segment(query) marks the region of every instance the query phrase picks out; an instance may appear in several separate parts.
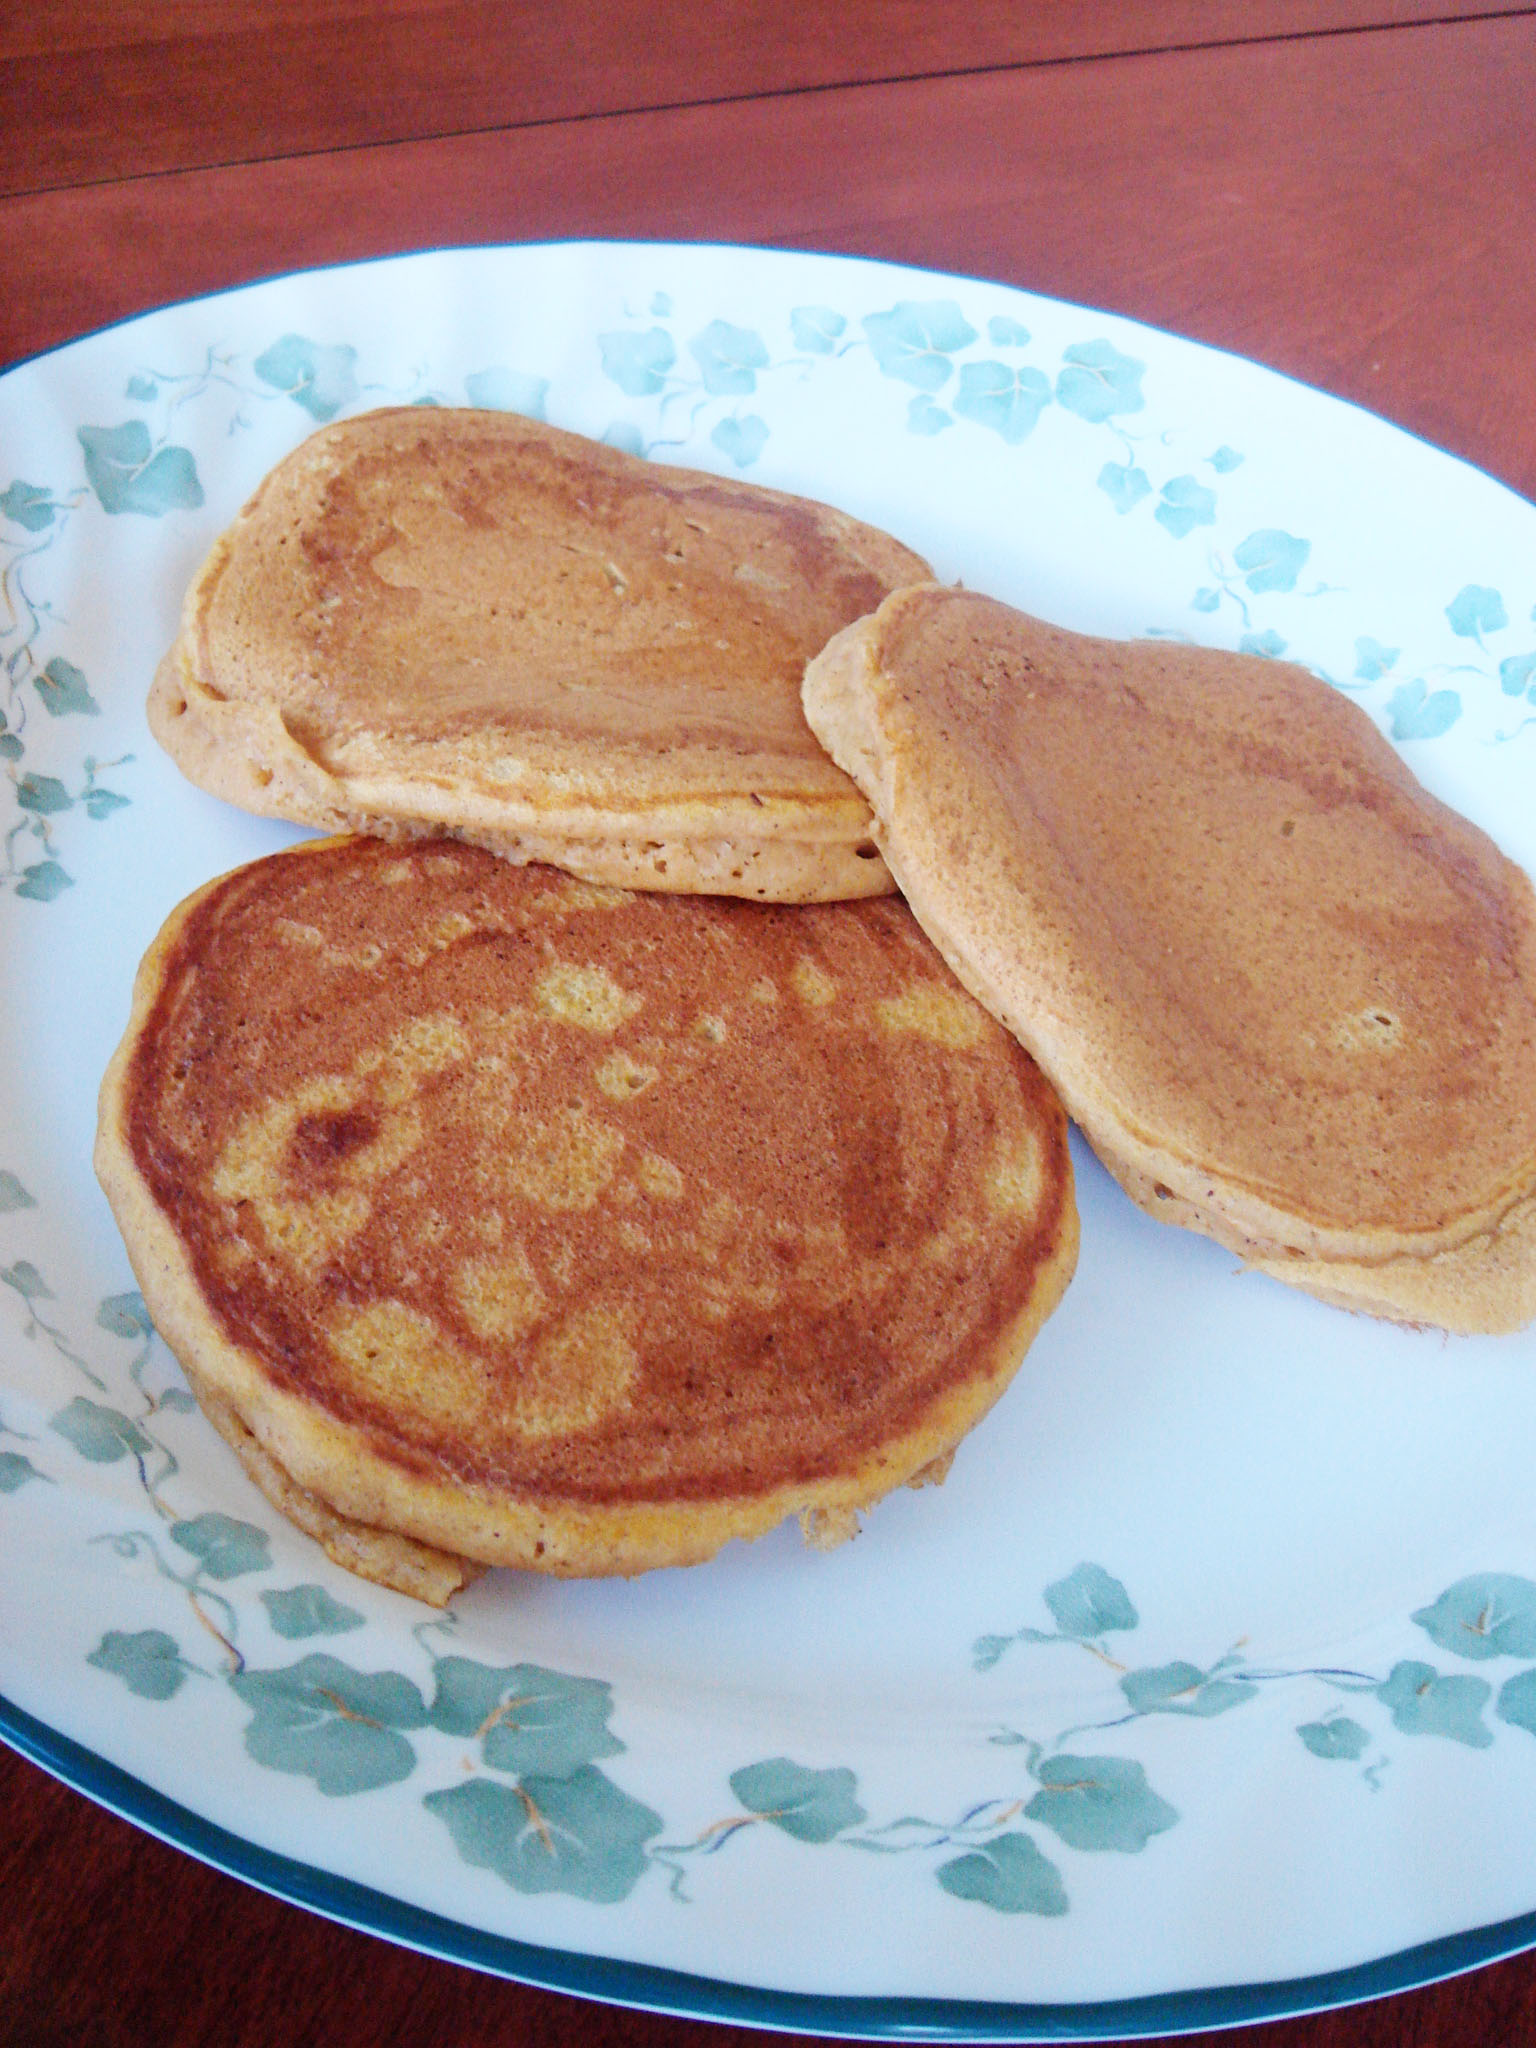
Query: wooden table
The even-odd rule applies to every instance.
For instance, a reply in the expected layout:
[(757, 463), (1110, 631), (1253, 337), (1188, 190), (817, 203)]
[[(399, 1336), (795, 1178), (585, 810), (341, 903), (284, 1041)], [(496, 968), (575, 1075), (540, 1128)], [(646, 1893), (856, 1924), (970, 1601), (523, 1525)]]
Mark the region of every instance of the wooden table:
[[(595, 237), (720, 240), (855, 253), (978, 274), (1130, 315), (1250, 356), (1372, 408), (1536, 497), (1536, 10), (1515, 0), (969, 0), (857, 0), (779, 9), (766, 0), (549, 0), (36, 0), (0, 14), (0, 364), (161, 303), (292, 269), (432, 245)], [(0, 1752), (0, 2048), (246, 2048), (314, 2042), (701, 2048), (765, 2038), (741, 2029), (598, 2008), (428, 1961), (282, 1906), (105, 1815), (8, 1752)], [(1243, 2048), (1475, 2048), (1536, 2040), (1536, 1956), (1373, 2006), (1235, 2031)]]

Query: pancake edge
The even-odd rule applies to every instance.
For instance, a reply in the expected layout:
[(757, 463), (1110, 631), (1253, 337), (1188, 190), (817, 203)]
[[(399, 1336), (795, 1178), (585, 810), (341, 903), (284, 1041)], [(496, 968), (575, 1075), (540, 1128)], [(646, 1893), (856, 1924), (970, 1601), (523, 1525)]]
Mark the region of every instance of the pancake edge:
[[(126, 1130), (127, 1079), (136, 1046), (163, 982), (162, 966), (196, 908), (229, 878), (228, 872), (200, 886), (170, 913), (139, 965), (128, 1024), (101, 1081), (94, 1165), (152, 1320), (199, 1396), (205, 1389), (284, 1479), (350, 1525), (401, 1537), (470, 1566), (507, 1566), (565, 1577), (632, 1576), (651, 1569), (705, 1562), (733, 1538), (756, 1539), (798, 1514), (813, 1547), (826, 1547), (852, 1531), (850, 1519), (896, 1489), (942, 1476), (948, 1456), (1001, 1397), (1074, 1274), (1079, 1246), (1079, 1223), (1064, 1111), (1050, 1105), (1061, 1169), (1058, 1236), (1021, 1310), (958, 1387), (948, 1387), (921, 1419), (844, 1473), (822, 1480), (786, 1483), (762, 1493), (706, 1500), (588, 1505), (497, 1497), (484, 1488), (411, 1474), (303, 1398), (275, 1387), (242, 1347), (232, 1342), (208, 1308), (181, 1240), (137, 1169)], [(331, 842), (311, 839), (283, 850), (283, 858), (301, 858)], [(360, 1461), (368, 1478), (350, 1478)]]
[[(963, 986), (1029, 1050), (1108, 1171), (1148, 1213), (1211, 1237), (1276, 1278), (1326, 1297), (1321, 1277), (1328, 1274), (1342, 1304), (1396, 1320), (1427, 1323), (1464, 1333), (1506, 1334), (1536, 1317), (1536, 1232), (1505, 1230), (1506, 1221), (1536, 1198), (1536, 1187), (1512, 1187), (1490, 1214), (1474, 1214), (1433, 1231), (1368, 1233), (1319, 1227), (1243, 1188), (1221, 1183), (1201, 1162), (1139, 1128), (1131, 1110), (1093, 1089), (1090, 1064), (1072, 1055), (1061, 1020), (1022, 1011), (1004, 992), (994, 962), (962, 946), (949, 894), (929, 887), (910, 859), (903, 782), (910, 746), (881, 719), (888, 700), (877, 653), (885, 609), (919, 592), (951, 587), (928, 583), (891, 595), (877, 611), (843, 629), (807, 665), (802, 695), (811, 726), (836, 761), (864, 792), (875, 813), (874, 836), (914, 916)], [(1466, 1285), (1502, 1231), (1501, 1272), (1483, 1321), (1462, 1297)], [(1507, 1276), (1509, 1244), (1529, 1244), (1533, 1269), (1527, 1278)], [(1431, 1265), (1465, 1251), (1455, 1282), (1424, 1281)]]

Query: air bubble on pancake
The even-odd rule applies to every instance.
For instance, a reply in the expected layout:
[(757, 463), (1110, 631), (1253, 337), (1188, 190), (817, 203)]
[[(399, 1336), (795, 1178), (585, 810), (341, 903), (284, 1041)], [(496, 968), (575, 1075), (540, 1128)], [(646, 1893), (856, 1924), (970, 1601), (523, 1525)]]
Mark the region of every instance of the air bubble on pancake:
[(623, 1051), (615, 1051), (596, 1068), (595, 1078), (601, 1091), (612, 1099), (627, 1102), (655, 1085), (659, 1078), (659, 1071), (656, 1067), (642, 1064)]
[(642, 1153), (636, 1168), (636, 1178), (644, 1192), (659, 1199), (676, 1200), (682, 1196), (685, 1184), (683, 1175), (673, 1163), (653, 1152)]
[(613, 1180), (626, 1141), (620, 1131), (581, 1110), (571, 1108), (547, 1120), (519, 1119), (511, 1127), (508, 1157), (501, 1163), (499, 1179), (514, 1193), (541, 1206), (558, 1211), (588, 1210)]
[(549, 1312), (549, 1302), (521, 1242), (515, 1238), (497, 1257), (467, 1261), (459, 1266), (452, 1281), (455, 1300), (471, 1329), (484, 1340), (519, 1344)]
[(467, 1419), (484, 1413), (488, 1392), (486, 1368), (445, 1333), (431, 1317), (399, 1300), (387, 1299), (337, 1318), (326, 1331), (330, 1350), (347, 1371), (351, 1388), (386, 1407), (427, 1421), (461, 1427)]
[(323, 933), (316, 926), (286, 917), (280, 917), (273, 922), (273, 935), (282, 944), (310, 950), (322, 949), (326, 943)]
[(950, 1050), (966, 1050), (979, 1046), (987, 1030), (987, 1020), (976, 1004), (958, 990), (921, 984), (909, 987), (899, 996), (880, 1000), (874, 1007), (882, 1027), (893, 1034), (913, 1034)]
[(764, 976), (754, 980), (747, 993), (754, 1002), (765, 1005), (776, 1003), (778, 999), (778, 990), (771, 978)]
[(838, 984), (808, 957), (802, 957), (791, 971), (790, 979), (795, 992), (805, 1004), (811, 1007), (826, 1007), (835, 1002), (838, 995)]
[(692, 1028), (695, 1036), (707, 1043), (719, 1045), (725, 1042), (727, 1035), (727, 1027), (723, 1019), (712, 1013), (704, 1013), (697, 1018)]
[(1011, 1137), (1006, 1148), (995, 1155), (984, 1183), (985, 1191), (995, 1211), (1029, 1217), (1038, 1213), (1046, 1185), (1039, 1140), (1033, 1131), (1020, 1131)]
[(415, 877), (415, 869), (412, 862), (405, 860), (397, 860), (386, 865), (380, 872), (380, 879), (386, 886), (397, 887), (411, 883)]
[(639, 1362), (633, 1339), (634, 1314), (631, 1310), (598, 1303), (573, 1312), (558, 1328), (539, 1340), (519, 1372), (510, 1420), (523, 1434), (534, 1437), (590, 1429), (627, 1402)]
[(1402, 1043), (1402, 1025), (1399, 1016), (1382, 1007), (1373, 1006), (1360, 1012), (1338, 1019), (1332, 1033), (1334, 1044), (1344, 1051), (1372, 1054), (1394, 1052)]
[(536, 1005), (546, 1017), (601, 1035), (610, 1035), (642, 1007), (642, 998), (624, 990), (604, 968), (557, 962), (541, 976), (533, 991)]

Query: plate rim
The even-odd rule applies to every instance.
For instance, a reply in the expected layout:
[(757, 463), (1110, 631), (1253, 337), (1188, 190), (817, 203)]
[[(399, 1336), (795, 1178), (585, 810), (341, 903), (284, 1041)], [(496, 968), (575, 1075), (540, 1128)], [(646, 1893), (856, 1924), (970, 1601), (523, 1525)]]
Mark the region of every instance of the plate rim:
[(1422, 1988), (1536, 1948), (1536, 1911), (1318, 1975), (1259, 1983), (1210, 1986), (1100, 2002), (1034, 2003), (806, 1992), (732, 1982), (644, 1962), (546, 1946), (480, 1929), (268, 1848), (201, 1816), (0, 1695), (0, 1743), (95, 1804), (196, 1860), (283, 1902), (422, 1955), (463, 1965), (498, 1978), (611, 2006), (770, 2030), (869, 2040), (1040, 2044), (1061, 2041), (1117, 2041), (1199, 2033), (1335, 2010)]

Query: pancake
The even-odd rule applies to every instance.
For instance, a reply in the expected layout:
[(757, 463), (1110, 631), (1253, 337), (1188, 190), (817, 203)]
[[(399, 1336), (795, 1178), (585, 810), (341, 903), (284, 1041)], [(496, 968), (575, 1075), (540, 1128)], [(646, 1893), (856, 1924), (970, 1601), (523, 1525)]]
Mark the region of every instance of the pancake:
[(928, 585), (893, 595), (809, 664), (804, 697), (812, 727), (873, 803), (881, 847), (916, 915), (967, 987), (1030, 1048), (1110, 1170), (1149, 1213), (1199, 1229), (1279, 1279), (1376, 1314), (1465, 1331), (1518, 1329), (1536, 1313), (1536, 901), (1528, 878), (1479, 830), (1428, 794), (1356, 704), (1293, 664), (1160, 642), (1115, 642), (1066, 633), (979, 595)]
[(173, 913), (140, 968), (129, 1029), (104, 1081), (96, 1162), (150, 1310), (213, 1418), (275, 1501), (354, 1569), (401, 1584), (378, 1533), (427, 1548), (416, 1580), (458, 1560), (571, 1574), (622, 1574), (699, 1560), (798, 1513), (814, 1540), (833, 1540), (891, 1488), (929, 1478), (1002, 1392), (1068, 1281), (1078, 1242), (1064, 1114), (1033, 1062), (957, 985), (898, 898), (798, 909), (604, 889), (459, 843), (308, 842), (207, 885)]
[(399, 407), (322, 428), (268, 476), (205, 561), (186, 596), (179, 635), (153, 682), (148, 711), (153, 732), (193, 782), (244, 809), (322, 827), (397, 836), (452, 834), (518, 861), (551, 861), (591, 881), (651, 889), (806, 902), (887, 893), (893, 886), (869, 836), (869, 807), (809, 734), (798, 695), (804, 663), (839, 628), (875, 606), (891, 588), (932, 572), (893, 538), (825, 506), (757, 486), (657, 464), (510, 413)]

